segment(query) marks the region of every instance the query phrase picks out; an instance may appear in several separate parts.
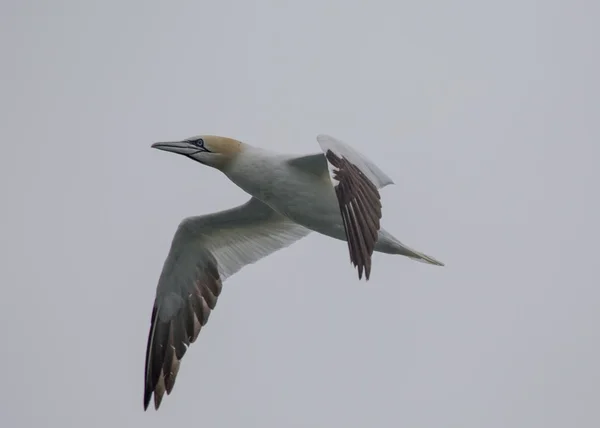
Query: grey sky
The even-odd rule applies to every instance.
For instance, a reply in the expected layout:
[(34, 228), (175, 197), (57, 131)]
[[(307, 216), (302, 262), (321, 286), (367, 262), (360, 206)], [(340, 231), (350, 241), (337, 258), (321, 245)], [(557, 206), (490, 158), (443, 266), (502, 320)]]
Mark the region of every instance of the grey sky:
[[(2, 253), (0, 315), (1, 354), (0, 423), (3, 427), (156, 427), (179, 423), (210, 427), (600, 427), (600, 293), (597, 267), (600, 112), (598, 2), (545, 0), (392, 2), (308, 1), (130, 2), (7, 1), (0, 6), (1, 94)], [(383, 190), (385, 227), (403, 241), (447, 263), (442, 269), (391, 256), (376, 254), (370, 283), (358, 282), (344, 244), (315, 234), (230, 278), (207, 326), (185, 356), (173, 394), (165, 399), (159, 412), (142, 412), (144, 353), (155, 286), (175, 228), (181, 219), (245, 202), (247, 196), (217, 172), (178, 156), (149, 149), (151, 142), (201, 133), (222, 134), (275, 150), (303, 153), (318, 152), (317, 133), (328, 133), (346, 141), (373, 159), (397, 184)]]

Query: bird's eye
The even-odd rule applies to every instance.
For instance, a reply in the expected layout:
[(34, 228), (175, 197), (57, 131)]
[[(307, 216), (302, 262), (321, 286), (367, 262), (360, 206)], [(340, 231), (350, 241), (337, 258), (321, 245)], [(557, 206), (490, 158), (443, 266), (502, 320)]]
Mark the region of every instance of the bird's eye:
[(200, 139), (198, 139), (194, 142), (197, 146), (202, 147), (204, 147), (204, 141), (201, 137)]

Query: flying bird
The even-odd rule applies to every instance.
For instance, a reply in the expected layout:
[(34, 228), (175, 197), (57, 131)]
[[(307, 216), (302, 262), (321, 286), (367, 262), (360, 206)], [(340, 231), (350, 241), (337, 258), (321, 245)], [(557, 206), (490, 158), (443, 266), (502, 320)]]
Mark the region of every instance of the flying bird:
[(382, 207), (379, 190), (394, 182), (371, 161), (344, 142), (327, 135), (318, 135), (317, 139), (322, 151), (314, 154), (298, 156), (275, 153), (230, 138), (209, 135), (197, 136), (180, 141), (154, 143), (153, 148), (176, 153), (221, 171), (234, 183), (250, 195), (250, 199), (240, 206), (207, 215), (185, 218), (178, 226), (159, 279), (151, 319), (145, 362), (144, 410), (147, 410), (153, 394), (155, 410), (159, 408), (165, 392), (171, 394), (181, 360), (190, 344), (194, 342), (216, 304), (222, 289), (222, 282), (246, 265), (253, 263), (299, 240), (313, 231), (347, 242), (350, 260), (357, 270), (359, 279), (369, 280), (372, 265), (371, 258), (374, 251), (405, 256), (412, 259), (439, 266), (444, 264), (405, 245), (380, 226)]

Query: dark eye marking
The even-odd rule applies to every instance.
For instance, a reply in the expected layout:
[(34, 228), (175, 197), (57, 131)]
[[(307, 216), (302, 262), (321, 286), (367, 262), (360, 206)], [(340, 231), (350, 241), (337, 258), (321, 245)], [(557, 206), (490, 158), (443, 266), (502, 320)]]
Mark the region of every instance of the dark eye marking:
[(198, 139), (193, 139), (187, 140), (189, 143), (195, 146), (199, 149), (196, 153), (202, 152), (206, 152), (210, 153), (211, 151), (205, 147), (205, 143), (203, 139), (201, 138), (196, 138)]

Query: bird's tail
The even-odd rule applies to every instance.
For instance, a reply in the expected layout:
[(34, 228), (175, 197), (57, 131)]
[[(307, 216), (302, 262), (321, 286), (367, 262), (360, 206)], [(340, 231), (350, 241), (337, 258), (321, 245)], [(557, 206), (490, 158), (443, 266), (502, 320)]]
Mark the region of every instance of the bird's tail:
[(440, 266), (445, 266), (443, 263), (432, 257), (413, 249), (399, 241), (399, 240), (384, 230), (380, 230), (378, 244), (375, 249), (379, 251), (391, 254), (399, 254), (420, 262)]
[(445, 266), (443, 263), (432, 257), (425, 254), (412, 249), (407, 246), (403, 244), (400, 244), (400, 248), (398, 253), (405, 256), (417, 261), (438, 266)]

